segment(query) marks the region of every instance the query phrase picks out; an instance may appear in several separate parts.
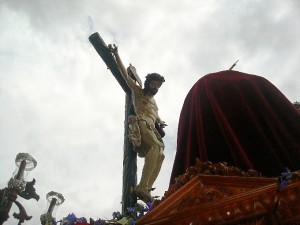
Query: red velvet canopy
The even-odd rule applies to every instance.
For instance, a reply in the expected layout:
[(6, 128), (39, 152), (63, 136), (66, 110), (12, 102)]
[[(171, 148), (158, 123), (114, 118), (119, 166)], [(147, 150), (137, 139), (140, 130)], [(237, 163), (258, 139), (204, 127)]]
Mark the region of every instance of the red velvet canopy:
[(197, 157), (202, 161), (210, 161), (214, 163), (222, 162), (226, 162), (231, 166), (236, 166), (243, 170), (254, 169), (261, 173), (264, 176), (280, 176), (287, 166), (291, 171), (300, 169), (300, 113), (290, 101), (273, 85), (267, 80), (259, 76), (247, 74), (235, 71), (222, 71), (215, 73), (209, 74), (199, 79), (189, 92), (186, 98), (181, 112), (178, 129), (177, 150), (170, 182), (173, 183), (175, 178), (184, 173), (187, 168), (194, 165)]

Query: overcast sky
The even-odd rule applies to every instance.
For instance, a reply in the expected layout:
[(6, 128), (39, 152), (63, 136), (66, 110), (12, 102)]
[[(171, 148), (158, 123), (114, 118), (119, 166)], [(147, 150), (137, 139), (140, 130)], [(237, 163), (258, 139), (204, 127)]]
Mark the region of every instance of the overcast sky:
[[(119, 52), (125, 65), (134, 64), (142, 81), (147, 73), (156, 72), (164, 76), (166, 80), (156, 97), (160, 116), (169, 125), (166, 129), (165, 146), (165, 161), (155, 186), (155, 195), (162, 196), (167, 189), (171, 173), (176, 146), (178, 120), (183, 102), (188, 92), (196, 81), (206, 74), (228, 69), (235, 61), (240, 60), (234, 70), (265, 77), (282, 91), (291, 102), (299, 101), (300, 47), (300, 0), (290, 0), (214, 0), (205, 1), (193, 0), (178, 1), (170, 0), (151, 1), (135, 0), (93, 0), (87, 1), (75, 0), (71, 1), (63, 0), (0, 0), (0, 160), (0, 188), (5, 187), (15, 168), (14, 161), (18, 152), (27, 152), (37, 160), (38, 164), (28, 178), (36, 178), (36, 189), (41, 198), (38, 203), (34, 200), (26, 201), (19, 198), (33, 219), (23, 224), (39, 224), (39, 218), (46, 210), (45, 196), (50, 190), (62, 193), (66, 199), (55, 214), (58, 220), (72, 212), (79, 217), (110, 218), (113, 211), (121, 211), (123, 143), (125, 94), (88, 40), (89, 35), (97, 31), (107, 44), (114, 43), (119, 46)], [(138, 175), (141, 172), (143, 161), (139, 160)], [(16, 224), (15, 219), (9, 219), (8, 224)], [(13, 207), (11, 214), (18, 209)]]

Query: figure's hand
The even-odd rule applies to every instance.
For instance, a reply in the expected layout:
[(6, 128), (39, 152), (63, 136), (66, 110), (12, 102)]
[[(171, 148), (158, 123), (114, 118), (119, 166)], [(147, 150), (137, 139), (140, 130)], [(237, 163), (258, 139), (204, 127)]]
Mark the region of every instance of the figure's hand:
[(109, 43), (108, 48), (114, 55), (118, 54), (118, 47), (114, 44), (112, 45), (110, 44)]
[(163, 121), (161, 121), (160, 126), (162, 128), (166, 128), (164, 127), (169, 126)]

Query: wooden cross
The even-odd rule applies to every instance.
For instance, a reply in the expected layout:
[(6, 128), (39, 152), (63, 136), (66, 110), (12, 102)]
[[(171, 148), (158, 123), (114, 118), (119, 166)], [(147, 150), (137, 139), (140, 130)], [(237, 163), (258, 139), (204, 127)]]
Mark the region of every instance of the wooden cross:
[[(122, 75), (114, 58), (107, 46), (99, 34), (97, 32), (89, 36), (89, 40), (96, 50), (108, 68), (126, 93), (125, 112), (125, 122), (124, 137), (123, 170), (123, 176), (122, 199), (122, 211), (124, 214), (128, 207), (132, 207), (136, 204), (137, 200), (136, 196), (132, 193), (133, 188), (137, 185), (137, 153), (133, 149), (132, 144), (128, 140), (128, 123), (127, 119), (129, 115), (134, 115), (134, 108), (132, 104), (131, 91), (125, 80)], [(131, 66), (127, 69), (131, 71), (128, 74), (142, 86), (140, 79), (137, 75), (134, 67), (130, 65)]]

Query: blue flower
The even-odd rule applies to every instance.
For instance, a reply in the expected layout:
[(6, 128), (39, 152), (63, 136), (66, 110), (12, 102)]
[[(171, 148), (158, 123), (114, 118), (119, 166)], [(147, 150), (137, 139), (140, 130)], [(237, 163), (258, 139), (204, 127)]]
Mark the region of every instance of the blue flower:
[(105, 220), (99, 219), (93, 223), (95, 224), (93, 225), (105, 225), (106, 224)]
[(65, 225), (74, 225), (77, 219), (75, 215), (73, 214), (75, 213), (72, 213), (67, 216), (68, 217), (63, 218), (62, 224)]
[(86, 222), (87, 222), (86, 218), (82, 217), (81, 218), (77, 218), (76, 222), (81, 222), (79, 223)]
[(135, 207), (127, 207), (127, 212), (135, 212), (136, 208), (135, 210)]
[(287, 182), (284, 180), (283, 179), (280, 183), (280, 189), (283, 189), (286, 185)]
[(147, 202), (146, 204), (148, 208), (147, 212), (148, 211), (149, 211), (153, 209), (153, 202)]
[(288, 181), (292, 178), (292, 173), (286, 166), (286, 172), (282, 173), (282, 175), (283, 176), (279, 177), (280, 186), (280, 189), (283, 189), (286, 185)]
[(286, 172), (282, 173), (282, 175), (286, 180), (290, 180), (292, 176), (292, 174), (290, 170), (286, 167)]
[(57, 224), (56, 220), (53, 216), (52, 218), (52, 224), (55, 225)]

